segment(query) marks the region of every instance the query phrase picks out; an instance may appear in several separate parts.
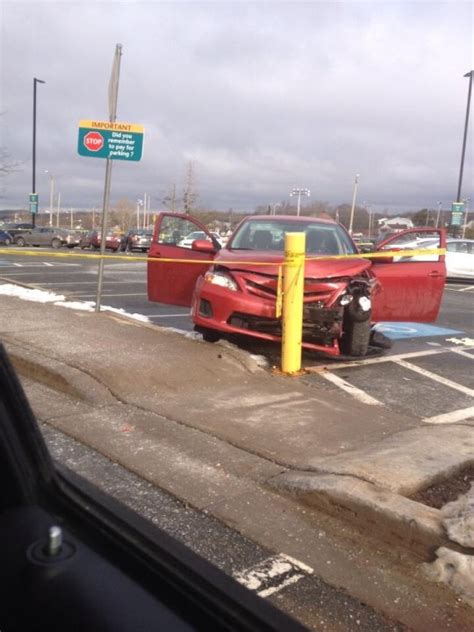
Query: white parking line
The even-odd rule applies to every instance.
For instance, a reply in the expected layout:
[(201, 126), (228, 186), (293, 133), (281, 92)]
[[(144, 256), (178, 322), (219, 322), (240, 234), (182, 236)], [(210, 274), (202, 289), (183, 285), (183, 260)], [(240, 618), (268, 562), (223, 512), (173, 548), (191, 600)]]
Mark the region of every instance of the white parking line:
[(423, 419), (423, 423), (436, 424), (447, 424), (454, 423), (468, 419), (471, 417), (474, 419), (474, 406), (463, 409), (461, 409), (442, 414), (435, 416)]
[(474, 354), (471, 354), (464, 350), (462, 349), (456, 348), (452, 350), (452, 351), (457, 354), (471, 359), (474, 360)]
[(182, 317), (187, 316), (185, 317), (190, 317), (190, 313), (188, 312), (183, 312), (185, 313), (168, 314), (164, 314), (152, 315), (144, 314), (149, 318), (165, 318), (178, 317)]
[(402, 359), (435, 355), (448, 352), (454, 350), (450, 347), (441, 347), (443, 348), (433, 349), (423, 351), (411, 352), (395, 355), (389, 355), (376, 358), (370, 358), (363, 360), (357, 360), (350, 362), (345, 362), (309, 367), (305, 367), (305, 370), (312, 372), (317, 372), (329, 370), (333, 371), (334, 370), (364, 366), (399, 360)]
[[(103, 293), (102, 296), (107, 298), (112, 297), (119, 297), (140, 296), (147, 296), (147, 293), (133, 293), (113, 294)], [(95, 292), (94, 294), (89, 294), (75, 293), (71, 295), (76, 298), (85, 298), (94, 297), (96, 296)]]
[(384, 404), (370, 395), (364, 391), (354, 386), (348, 382), (336, 375), (328, 371), (321, 374), (326, 380), (334, 384), (343, 390), (347, 392), (360, 401), (365, 404), (383, 406)]
[(469, 396), (474, 397), (474, 389), (472, 389), (427, 370), (405, 361), (406, 360), (397, 360), (395, 363), (405, 368), (437, 382), (444, 385), (459, 391)]
[(474, 290), (474, 285), (470, 286), (457, 290), (460, 292), (463, 292), (470, 291)]
[[(110, 281), (104, 278), (104, 284), (128, 284), (132, 283), (135, 285), (140, 283), (144, 284), (148, 283), (144, 280), (145, 281)], [(40, 283), (37, 285), (46, 286), (54, 286), (71, 285), (71, 281), (61, 282), (50, 282)], [(85, 284), (93, 285), (97, 285), (97, 280), (92, 280), (90, 281), (74, 281), (73, 284), (76, 285), (87, 285)]]
[(256, 592), (260, 597), (265, 598), (280, 591), (287, 586), (295, 583), (307, 576), (313, 574), (314, 570), (307, 565), (291, 557), (284, 554), (279, 554), (266, 559), (245, 570), (233, 573), (234, 578), (248, 589)]

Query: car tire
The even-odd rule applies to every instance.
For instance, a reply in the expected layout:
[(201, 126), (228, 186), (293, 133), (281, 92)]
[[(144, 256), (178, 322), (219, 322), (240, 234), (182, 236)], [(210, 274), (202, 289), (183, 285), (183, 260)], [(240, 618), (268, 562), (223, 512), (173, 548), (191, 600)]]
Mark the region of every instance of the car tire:
[(24, 238), (22, 237), (18, 237), (15, 242), (17, 246), (22, 247), (24, 247), (26, 244), (26, 242)]
[(73, 244), (68, 244), (67, 247), (68, 249), (72, 249), (76, 246)]
[(205, 327), (195, 326), (195, 331), (201, 334), (203, 338), (203, 340), (210, 343), (214, 343), (220, 340), (221, 337), (218, 331), (213, 329), (207, 328)]
[(366, 356), (369, 349), (369, 344), (371, 332), (371, 324), (370, 318), (363, 321), (348, 320), (341, 342), (341, 350), (346, 355), (357, 357)]
[(55, 249), (59, 249), (61, 246), (61, 240), (57, 238), (54, 238), (51, 242), (51, 247)]

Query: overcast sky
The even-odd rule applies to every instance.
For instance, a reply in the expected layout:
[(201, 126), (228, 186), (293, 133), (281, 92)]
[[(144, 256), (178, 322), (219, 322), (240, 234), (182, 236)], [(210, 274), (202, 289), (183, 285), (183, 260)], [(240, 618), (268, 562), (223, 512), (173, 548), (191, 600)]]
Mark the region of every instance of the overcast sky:
[[(276, 2), (43, 1), (1, 0), (1, 144), (22, 167), (2, 181), (0, 208), (26, 207), (31, 188), (32, 102), (33, 76), (47, 82), (38, 86), (37, 141), (37, 188), (41, 209), (49, 204), (48, 170), (54, 174), (64, 207), (101, 207), (106, 161), (77, 155), (78, 122), (82, 119), (108, 120), (107, 90), (116, 42), (123, 44), (117, 120), (145, 125), (145, 142), (142, 162), (114, 161), (111, 203), (125, 197), (134, 202), (148, 192), (155, 210), (173, 183), (182, 191), (187, 161), (194, 161), (199, 205), (220, 210), (253, 210), (255, 206), (287, 200), (292, 187), (309, 187), (313, 199), (337, 204), (351, 201), (355, 173), (360, 173), (358, 200), (395, 211), (437, 206), (439, 200), (447, 207), (456, 196), (469, 81), (462, 76), (474, 67), (474, 11), (472, 2)], [(465, 164), (463, 196), (474, 199), (473, 122), (472, 116)]]

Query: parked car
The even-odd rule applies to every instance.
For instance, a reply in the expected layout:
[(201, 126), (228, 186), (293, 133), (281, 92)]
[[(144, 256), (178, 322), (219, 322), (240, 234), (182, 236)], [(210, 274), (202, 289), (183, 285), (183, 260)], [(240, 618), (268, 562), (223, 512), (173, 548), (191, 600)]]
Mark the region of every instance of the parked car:
[(139, 250), (146, 253), (150, 247), (153, 234), (153, 230), (141, 229), (132, 229), (122, 237), (121, 246), (121, 250), (128, 252), (135, 250)]
[(470, 239), (448, 239), (446, 246), (447, 250), (446, 255), (446, 261), (447, 277), (457, 279), (474, 279), (474, 240)]
[[(382, 259), (348, 258), (331, 259), (326, 257), (358, 254), (357, 248), (345, 228), (333, 221), (309, 217), (279, 216), (248, 216), (238, 225), (225, 248), (217, 248), (206, 228), (191, 216), (164, 213), (158, 216), (153, 240), (148, 257), (148, 299), (167, 304), (190, 305), (195, 329), (210, 341), (229, 334), (240, 334), (276, 341), (281, 341), (282, 323), (276, 312), (276, 304), (279, 269), (283, 261), (284, 235), (288, 232), (306, 232), (305, 290), (303, 324), (303, 347), (333, 355), (363, 356), (367, 354), (371, 342), (375, 340), (372, 327), (378, 321), (399, 321), (432, 322), (437, 318), (442, 296), (446, 274), (444, 255), (437, 255), (434, 262), (395, 261), (388, 255)], [(177, 236), (191, 233), (193, 228), (206, 234), (207, 240), (194, 240), (191, 249), (185, 250)], [(439, 229), (436, 233), (442, 248), (446, 245), (445, 230)], [(155, 258), (167, 260), (187, 258), (191, 263), (167, 261), (154, 263)]]
[(178, 245), (182, 247), (192, 248), (192, 243), (196, 240), (206, 240), (208, 239), (212, 241), (212, 239), (216, 240), (221, 247), (223, 244), (220, 236), (218, 233), (205, 231), (193, 231), (185, 237), (181, 239)]
[(9, 223), (4, 223), (1, 228), (3, 230), (8, 232), (14, 237), (19, 234), (24, 232), (29, 231), (34, 228), (32, 223)]
[(0, 244), (5, 245), (10, 245), (13, 241), (13, 237), (11, 233), (5, 230), (1, 229), (0, 230)]
[[(81, 249), (89, 248), (94, 249), (99, 249), (101, 245), (101, 232), (93, 230), (87, 233), (81, 237), (79, 245)], [(121, 245), (121, 237), (112, 232), (108, 232), (106, 235), (106, 249), (109, 249), (115, 252), (119, 250)]]
[(78, 245), (80, 241), (79, 234), (73, 231), (69, 231), (65, 229), (49, 227), (39, 227), (20, 233), (15, 236), (14, 241), (18, 246), (50, 246), (54, 248), (59, 248), (65, 246), (72, 248)]

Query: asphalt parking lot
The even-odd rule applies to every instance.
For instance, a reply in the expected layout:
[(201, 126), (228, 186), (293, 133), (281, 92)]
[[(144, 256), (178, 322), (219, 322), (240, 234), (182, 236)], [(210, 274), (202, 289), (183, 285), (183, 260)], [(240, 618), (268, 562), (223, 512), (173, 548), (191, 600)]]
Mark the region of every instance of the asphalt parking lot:
[[(474, 355), (474, 321), (472, 314), (474, 299), (474, 283), (450, 282), (446, 285), (440, 317), (434, 325), (421, 325), (413, 323), (384, 323), (381, 330), (395, 341), (393, 348), (381, 357), (368, 358), (357, 362), (330, 360), (312, 353), (305, 353), (302, 364), (309, 372), (300, 379), (320, 389), (345, 391), (348, 396), (375, 406), (386, 406), (399, 412), (412, 414), (424, 422), (445, 424), (474, 419), (474, 374), (472, 370)], [(16, 254), (13, 248), (11, 255), (0, 257), (0, 280), (19, 283), (64, 295), (70, 300), (95, 301), (98, 262), (83, 252), (84, 258), (62, 257), (50, 257), (47, 248), (39, 255), (31, 258)], [(127, 312), (144, 315), (154, 324), (192, 332), (193, 326), (187, 308), (148, 302), (146, 287), (146, 255), (137, 255), (144, 262), (107, 259), (105, 267), (102, 305), (123, 309)], [(253, 353), (265, 356), (271, 366), (278, 366), (279, 350), (276, 345), (247, 339), (236, 342)]]

